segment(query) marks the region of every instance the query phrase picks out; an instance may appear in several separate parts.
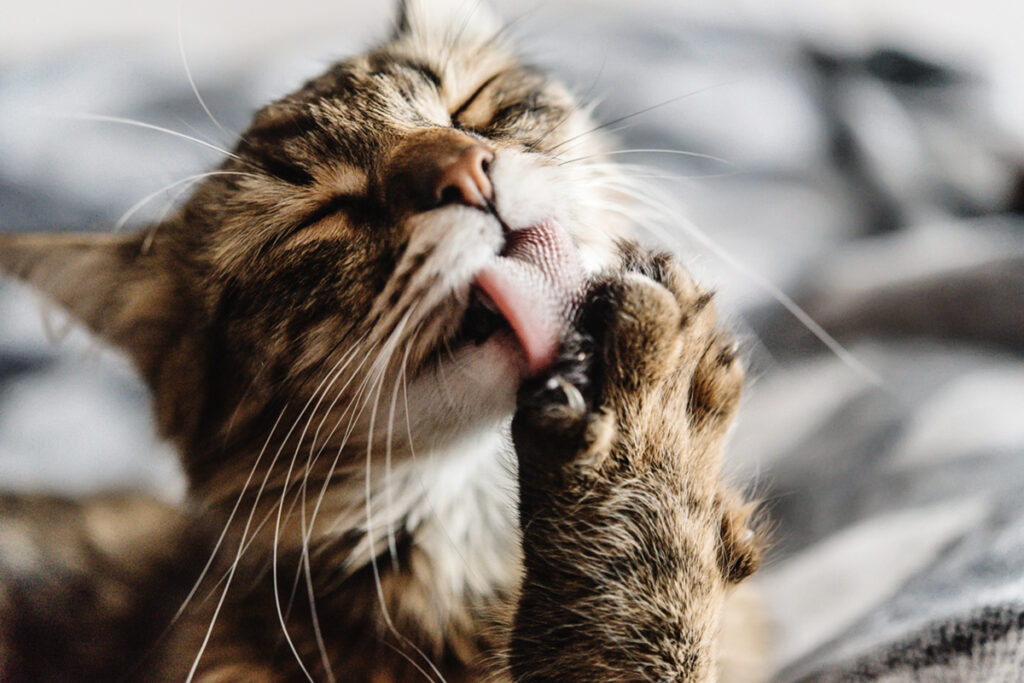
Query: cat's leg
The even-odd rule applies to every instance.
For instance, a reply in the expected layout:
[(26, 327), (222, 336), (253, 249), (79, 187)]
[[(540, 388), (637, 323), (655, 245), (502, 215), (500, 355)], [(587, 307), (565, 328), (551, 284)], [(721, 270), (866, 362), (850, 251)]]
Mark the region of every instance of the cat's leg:
[(723, 601), (728, 588), (752, 572), (759, 561), (759, 544), (748, 526), (750, 508), (722, 483), (719, 469), (722, 444), (739, 399), (743, 374), (730, 339), (716, 328), (712, 301), (671, 258), (634, 253), (621, 273), (598, 284), (583, 311), (580, 337), (568, 342), (564, 358), (547, 375), (528, 382), (521, 391), (513, 432), (518, 458), (525, 574), (510, 645), (510, 666), (516, 681), (709, 681), (716, 677), (716, 643)]

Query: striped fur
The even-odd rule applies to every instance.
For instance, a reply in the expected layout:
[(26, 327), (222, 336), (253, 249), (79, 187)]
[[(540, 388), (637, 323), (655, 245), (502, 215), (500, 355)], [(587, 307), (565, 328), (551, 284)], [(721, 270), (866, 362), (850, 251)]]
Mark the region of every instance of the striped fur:
[[(35, 285), (104, 339), (129, 354), (153, 391), (159, 431), (177, 447), (190, 484), (190, 506), (177, 510), (125, 497), (89, 501), (9, 500), (0, 523), (0, 670), (5, 680), (99, 679), (192, 680), (553, 680), (570, 671), (574, 680), (711, 680), (715, 675), (715, 636), (726, 590), (756, 567), (758, 552), (747, 531), (748, 510), (719, 482), (718, 457), (739, 389), (739, 369), (713, 330), (707, 299), (677, 291), (684, 276), (663, 260), (621, 255), (630, 210), (613, 191), (617, 178), (607, 163), (562, 163), (580, 158), (600, 160), (605, 147), (590, 117), (562, 85), (517, 59), (495, 19), (474, 3), (444, 2), (433, 8), (408, 0), (394, 39), (375, 50), (334, 65), (293, 93), (261, 109), (217, 173), (204, 180), (174, 216), (135, 235), (0, 235), (0, 267)], [(507, 436), (523, 366), (507, 334), (477, 345), (459, 336), (474, 274), (503, 247), (505, 234), (551, 218), (567, 227), (599, 286), (588, 310), (604, 310), (614, 333), (591, 350), (595, 363), (566, 371), (604, 388), (589, 397), (589, 415), (606, 415), (599, 447), (568, 442), (563, 453), (547, 453), (521, 428), (531, 411), (554, 409), (522, 394), (515, 453)], [(493, 206), (426, 205), (409, 184), (409, 173), (432, 163), (437, 147), (469, 140), (492, 149)], [(581, 457), (592, 458), (590, 481), (564, 480), (547, 468)], [(565, 583), (563, 573), (608, 576), (604, 563), (621, 552), (614, 571), (644, 581)], [(679, 321), (692, 318), (698, 326), (678, 337)], [(522, 534), (515, 513), (517, 483), (521, 490)], [(39, 644), (56, 636), (62, 655)], [(586, 584), (588, 599), (564, 591)], [(650, 325), (627, 333), (626, 319)]]

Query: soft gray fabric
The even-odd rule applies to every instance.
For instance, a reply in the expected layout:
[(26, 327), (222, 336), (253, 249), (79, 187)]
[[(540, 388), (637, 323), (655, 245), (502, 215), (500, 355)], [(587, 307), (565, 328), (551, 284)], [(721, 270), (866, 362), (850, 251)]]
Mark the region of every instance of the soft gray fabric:
[[(990, 114), (984, 82), (955, 65), (934, 65), (887, 45), (846, 53), (738, 24), (713, 24), (639, 8), (588, 13), (556, 5), (524, 19), (517, 29), (529, 53), (565, 76), (580, 94), (600, 98), (599, 116), (610, 121), (673, 98), (678, 99), (612, 126), (625, 148), (681, 150), (697, 154), (642, 153), (619, 158), (656, 167), (663, 190), (687, 206), (695, 224), (744, 268), (738, 269), (680, 231), (677, 244), (700, 277), (716, 284), (725, 308), (749, 341), (752, 376), (732, 451), (731, 471), (765, 501), (776, 547), (758, 581), (775, 628), (774, 660), (778, 681), (846, 680), (1024, 681), (1024, 345), (1024, 247), (1020, 163)], [(195, 102), (177, 61), (138, 44), (69, 51), (0, 70), (0, 226), (7, 230), (108, 228), (140, 198), (213, 164), (217, 154), (169, 135), (110, 123), (54, 118), (56, 112), (87, 112), (134, 118), (226, 143)], [(173, 498), (183, 486), (168, 449), (154, 442), (144, 391), (117, 357), (94, 349), (79, 332), (58, 348), (44, 339), (38, 308), (19, 286), (0, 284), (0, 480), (5, 488), (72, 492), (132, 485)], [(209, 106), (229, 129), (239, 129), (252, 107), (279, 91), (282, 64), (296, 64), (294, 83), (320, 68), (301, 47), (289, 54), (268, 54), (241, 72), (218, 70), (215, 64), (194, 65)], [(780, 286), (841, 335), (856, 359), (881, 379), (877, 386), (829, 351), (780, 306), (765, 284), (749, 273)], [(157, 196), (129, 224), (160, 216), (185, 183)]]

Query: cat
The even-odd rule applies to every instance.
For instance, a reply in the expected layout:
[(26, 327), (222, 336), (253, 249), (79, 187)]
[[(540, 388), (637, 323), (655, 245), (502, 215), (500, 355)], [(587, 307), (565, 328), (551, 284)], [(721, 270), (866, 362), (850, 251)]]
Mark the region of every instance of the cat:
[(724, 667), (717, 644), (727, 593), (758, 566), (762, 544), (748, 504), (720, 478), (720, 454), (741, 393), (742, 368), (732, 341), (716, 326), (713, 301), (672, 258), (628, 241), (631, 210), (596, 123), (560, 83), (517, 59), (493, 13), (471, 2), (406, 0), (393, 37), (375, 50), (334, 65), (293, 93), (260, 109), (216, 173), (204, 180), (171, 218), (133, 234), (1, 234), (0, 267), (63, 306), (100, 338), (126, 352), (151, 389), (158, 429), (176, 447), (189, 482), (189, 504), (177, 507), (122, 494), (81, 501), (8, 496), (0, 500), (0, 674), (4, 680), (386, 681), (715, 680)]

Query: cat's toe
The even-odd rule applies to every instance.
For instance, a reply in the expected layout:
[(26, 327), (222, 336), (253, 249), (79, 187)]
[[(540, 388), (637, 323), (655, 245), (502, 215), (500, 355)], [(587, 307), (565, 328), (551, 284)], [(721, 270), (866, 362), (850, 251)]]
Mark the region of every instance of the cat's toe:
[(714, 334), (698, 361), (689, 383), (687, 406), (690, 424), (695, 436), (708, 442), (709, 448), (716, 449), (724, 438), (738, 408), (744, 376), (743, 365), (739, 358), (739, 346), (729, 335), (719, 331)]
[(558, 456), (559, 461), (571, 460), (590, 450), (595, 441), (603, 441), (601, 425), (604, 413), (595, 409), (598, 389), (594, 376), (599, 360), (592, 351), (591, 340), (575, 333), (563, 346), (560, 356), (547, 371), (527, 380), (519, 390), (517, 411), (513, 423), (513, 436), (520, 451), (540, 452)]
[(690, 376), (714, 334), (715, 316), (712, 295), (699, 287), (689, 274), (668, 255), (634, 250), (627, 253), (623, 270), (606, 279), (595, 288), (583, 324), (595, 336), (603, 339), (604, 361), (610, 391), (632, 392), (661, 385), (665, 380), (681, 374)]

